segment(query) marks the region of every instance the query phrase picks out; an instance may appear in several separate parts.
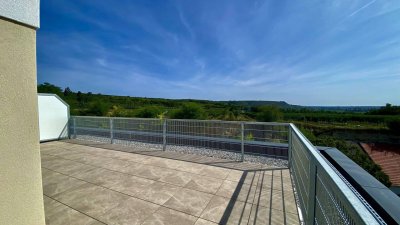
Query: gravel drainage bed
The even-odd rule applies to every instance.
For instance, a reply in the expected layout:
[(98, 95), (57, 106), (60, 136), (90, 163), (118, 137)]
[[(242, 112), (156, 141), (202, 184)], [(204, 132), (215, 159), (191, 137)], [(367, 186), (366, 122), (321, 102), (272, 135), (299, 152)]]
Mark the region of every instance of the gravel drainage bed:
[[(224, 150), (219, 150), (204, 148), (193, 147), (189, 146), (167, 145), (166, 147), (166, 151), (170, 151), (188, 154), (192, 154), (206, 156), (216, 158), (227, 159), (239, 161), (241, 158), (241, 154), (236, 152), (232, 152)], [(244, 154), (244, 161), (254, 163), (260, 164), (264, 164), (273, 167), (284, 168), (288, 168), (288, 160), (259, 155), (252, 155)], [(135, 150), (152, 150), (159, 151), (163, 148), (161, 144), (146, 143), (133, 141), (114, 139), (114, 144), (118, 144), (135, 148)], [(76, 139), (81, 140), (97, 142), (104, 143), (109, 143), (111, 139), (107, 138), (85, 135), (77, 135)]]

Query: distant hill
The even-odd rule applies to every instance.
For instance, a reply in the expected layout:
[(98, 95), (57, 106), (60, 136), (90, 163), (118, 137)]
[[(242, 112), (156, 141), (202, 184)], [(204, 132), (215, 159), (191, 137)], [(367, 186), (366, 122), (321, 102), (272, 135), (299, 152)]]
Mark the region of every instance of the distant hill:
[(242, 100), (240, 101), (216, 101), (218, 102), (226, 104), (231, 105), (246, 107), (254, 107), (266, 105), (271, 105), (276, 106), (282, 108), (288, 108), (299, 107), (299, 106), (288, 104), (287, 102), (283, 101), (266, 101), (258, 100), (260, 101), (252, 100)]
[(163, 110), (171, 110), (176, 109), (187, 103), (197, 103), (209, 111), (211, 110), (215, 111), (214, 114), (221, 114), (224, 110), (228, 110), (242, 112), (251, 112), (255, 107), (267, 105), (276, 106), (282, 109), (291, 111), (294, 110), (304, 113), (305, 110), (314, 111), (348, 112), (350, 113), (355, 112), (367, 112), (371, 110), (375, 110), (381, 108), (376, 106), (307, 106), (293, 105), (283, 101), (246, 100), (214, 101), (210, 100), (188, 99), (175, 99), (153, 98), (139, 97), (121, 96), (87, 93), (83, 93), (79, 91), (75, 92), (69, 89), (68, 87), (63, 90), (62, 88), (48, 83), (38, 85), (38, 92), (45, 93), (52, 93), (57, 94), (70, 104), (73, 113), (80, 114), (89, 108), (94, 106), (92, 105), (99, 102), (110, 108), (113, 106), (121, 107), (124, 109), (134, 111), (144, 107), (150, 106), (159, 107)]
[(305, 108), (318, 111), (327, 111), (346, 112), (369, 112), (367, 111), (378, 109), (382, 107), (380, 106), (306, 106)]

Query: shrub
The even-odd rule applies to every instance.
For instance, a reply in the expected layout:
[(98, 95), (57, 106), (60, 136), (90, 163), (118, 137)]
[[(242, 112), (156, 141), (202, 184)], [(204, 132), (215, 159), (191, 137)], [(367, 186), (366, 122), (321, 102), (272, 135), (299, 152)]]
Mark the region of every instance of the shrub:
[(177, 111), (176, 110), (172, 116), (173, 118), (178, 119), (205, 119), (206, 117), (206, 115), (204, 109), (199, 105), (195, 103), (185, 103), (187, 104), (183, 104)]
[(108, 116), (113, 117), (123, 117), (127, 116), (126, 110), (123, 110), (125, 109), (119, 106), (114, 105), (114, 107), (113, 105), (111, 109), (107, 114)]
[(109, 109), (109, 105), (100, 101), (94, 101), (96, 102), (91, 102), (87, 111), (86, 112), (87, 115), (98, 116), (106, 116), (107, 113)]
[(400, 133), (400, 118), (395, 118), (397, 119), (393, 119), (389, 121), (388, 121), (387, 125), (390, 130), (396, 133)]
[(258, 121), (267, 122), (272, 122), (280, 120), (283, 118), (283, 115), (279, 108), (275, 106), (262, 106), (257, 108), (256, 118)]
[(140, 108), (138, 112), (136, 113), (136, 117), (145, 118), (157, 118), (163, 112), (162, 109), (156, 106), (147, 106)]

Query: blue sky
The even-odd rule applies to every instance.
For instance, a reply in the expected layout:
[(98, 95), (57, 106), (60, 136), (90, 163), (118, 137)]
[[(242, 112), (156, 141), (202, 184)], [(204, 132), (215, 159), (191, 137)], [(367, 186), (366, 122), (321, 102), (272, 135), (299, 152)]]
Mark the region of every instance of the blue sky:
[(93, 1), (55, 0), (41, 2), (41, 27), (37, 34), (38, 70), (38, 83), (48, 82), (77, 91), (132, 96), (172, 98), (188, 98), (218, 100), (282, 100), (292, 104), (311, 105), (382, 105), (386, 103), (400, 104), (400, 0), (333, 1), (307, 0), (297, 1), (271, 0), (167, 1), (99, 0)]

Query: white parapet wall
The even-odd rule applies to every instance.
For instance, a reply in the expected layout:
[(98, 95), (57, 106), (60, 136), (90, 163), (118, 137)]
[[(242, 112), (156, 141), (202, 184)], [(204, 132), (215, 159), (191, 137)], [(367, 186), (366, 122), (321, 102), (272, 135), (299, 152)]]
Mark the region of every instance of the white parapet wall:
[(68, 138), (68, 132), (69, 110), (69, 105), (63, 101), (60, 97), (54, 94), (47, 94), (39, 93), (38, 96), (39, 121), (40, 139), (41, 142)]

